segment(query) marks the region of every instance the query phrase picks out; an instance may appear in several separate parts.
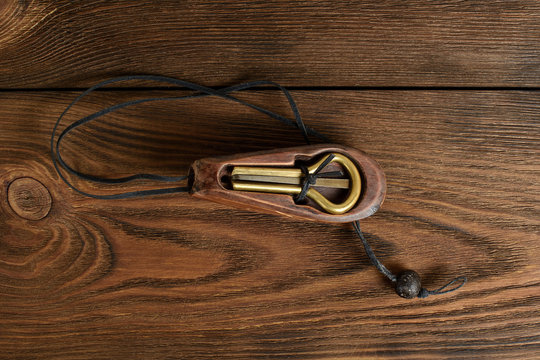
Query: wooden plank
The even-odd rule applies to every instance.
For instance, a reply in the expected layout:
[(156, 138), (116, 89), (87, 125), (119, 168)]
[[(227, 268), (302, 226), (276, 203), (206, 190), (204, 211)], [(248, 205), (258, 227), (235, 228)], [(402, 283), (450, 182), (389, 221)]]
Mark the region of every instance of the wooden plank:
[[(121, 201), (90, 200), (67, 189), (55, 174), (48, 156), (49, 136), (55, 118), (76, 94), (59, 92), (0, 93), (0, 267), (0, 344), (3, 358), (103, 359), (108, 358), (351, 358), (368, 357), (399, 358), (440, 357), (463, 358), (533, 358), (540, 355), (539, 172), (540, 93), (536, 92), (436, 91), (294, 91), (306, 122), (339, 143), (363, 149), (379, 161), (388, 177), (388, 196), (380, 212), (363, 221), (363, 228), (380, 259), (394, 272), (411, 267), (421, 273), (425, 287), (435, 289), (456, 275), (467, 275), (470, 283), (456, 293), (408, 301), (395, 296), (387, 281), (371, 266), (350, 226), (310, 223), (232, 209), (183, 194)], [(299, 144), (302, 140), (296, 132), (241, 107), (221, 100), (206, 98), (183, 103), (164, 102), (129, 108), (80, 131), (65, 141), (65, 159), (79, 169), (107, 176), (144, 171), (165, 174), (183, 174), (191, 162), (200, 157)], [(73, 120), (107, 105), (142, 94), (126, 92), (100, 92), (78, 106), (66, 120)], [(286, 100), (274, 92), (243, 93), (245, 98), (286, 114)], [(6, 195), (10, 183), (22, 177), (33, 178), (19, 185), (11, 200)], [(135, 182), (122, 190), (132, 190), (155, 185)], [(83, 187), (97, 192), (109, 191), (89, 185)], [(44, 216), (41, 220), (27, 220), (21, 216)]]
[(289, 1), (192, 1), (185, 3), (170, 1), (33, 1), (3, 0), (0, 9), (0, 88), (44, 88), (86, 87), (106, 78), (119, 75), (146, 73), (167, 75), (210, 85), (227, 85), (245, 80), (269, 79), (291, 86), (487, 86), (540, 87), (540, 4), (535, 0), (507, 1), (478, 0), (473, 4), (451, 0), (433, 2), (417, 1), (296, 1), (293, 6)]

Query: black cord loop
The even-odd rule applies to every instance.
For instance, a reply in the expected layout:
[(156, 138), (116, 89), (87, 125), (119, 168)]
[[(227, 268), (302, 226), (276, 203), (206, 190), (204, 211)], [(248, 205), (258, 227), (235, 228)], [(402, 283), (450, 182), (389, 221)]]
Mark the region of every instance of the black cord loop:
[[(407, 270), (401, 273), (396, 276), (381, 263), (375, 255), (371, 247), (365, 238), (360, 228), (359, 221), (353, 221), (353, 227), (363, 244), (366, 253), (372, 264), (394, 284), (397, 294), (406, 298), (412, 298), (416, 297), (421, 298), (425, 298), (431, 295), (440, 295), (449, 293), (457, 290), (464, 286), (467, 281), (466, 276), (460, 276), (453, 279), (445, 285), (438, 289), (432, 291), (421, 287), (420, 279), (418, 274), (411, 270)], [(459, 282), (462, 282), (460, 284), (454, 287), (450, 288), (452, 285)]]
[[(186, 192), (190, 190), (188, 186), (184, 186), (127, 192), (115, 194), (103, 195), (91, 194), (83, 191), (71, 184), (60, 170), (60, 168), (76, 177), (89, 181), (108, 184), (117, 184), (124, 183), (139, 179), (151, 180), (170, 183), (186, 180), (188, 176), (167, 176), (143, 173), (119, 178), (103, 178), (80, 172), (68, 165), (61, 156), (60, 145), (63, 138), (73, 129), (114, 111), (138, 104), (155, 101), (182, 100), (206, 96), (215, 96), (242, 104), (275, 119), (300, 130), (306, 142), (310, 144), (309, 136), (315, 136), (325, 141), (329, 141), (325, 136), (306, 126), (303, 122), (295, 102), (288, 90), (276, 83), (269, 81), (259, 81), (249, 82), (220, 89), (214, 89), (189, 82), (168, 77), (149, 75), (135, 75), (115, 78), (101, 82), (85, 91), (80, 95), (64, 110), (55, 123), (50, 140), (50, 151), (53, 164), (60, 178), (71, 188), (77, 192), (88, 197), (99, 199), (123, 199), (153, 195)], [(60, 134), (55, 144), (56, 131), (65, 114), (78, 102), (85, 96), (98, 89), (114, 83), (132, 80), (143, 80), (160, 82), (192, 90), (194, 94), (178, 97), (156, 97), (129, 101), (108, 107), (74, 122), (65, 128)], [(406, 298), (424, 298), (430, 295), (438, 295), (445, 294), (458, 290), (467, 282), (467, 278), (463, 276), (456, 277), (441, 288), (431, 291), (420, 286), (420, 279), (417, 273), (411, 270), (404, 271), (396, 276), (390, 271), (378, 260), (363, 234), (358, 221), (353, 221), (353, 227), (363, 244), (367, 255), (373, 265), (394, 284), (397, 294)], [(260, 86), (268, 86), (277, 87), (286, 97), (293, 113), (295, 121), (258, 106), (232, 96), (230, 93)], [(317, 168), (311, 175), (306, 164), (298, 164), (304, 176), (301, 192), (293, 198), (297, 204), (306, 198), (309, 188), (315, 185), (318, 177), (324, 175), (328, 177), (343, 175), (340, 171), (320, 173), (332, 160), (335, 155), (330, 155)], [(451, 286), (459, 282), (458, 286)]]
[[(72, 189), (85, 196), (100, 199), (122, 199), (145, 196), (190, 191), (188, 186), (128, 192), (108, 195), (91, 194), (81, 190), (72, 184), (61, 172), (60, 168), (73, 175), (84, 180), (108, 184), (118, 184), (140, 179), (144, 179), (165, 182), (176, 182), (186, 180), (188, 176), (166, 176), (151, 174), (137, 174), (120, 178), (103, 178), (80, 172), (68, 165), (61, 156), (60, 143), (69, 132), (76, 128), (111, 112), (131, 106), (148, 102), (172, 100), (183, 100), (206, 96), (215, 96), (242, 104), (288, 125), (299, 129), (307, 143), (310, 144), (309, 135), (315, 136), (327, 142), (328, 140), (325, 136), (306, 126), (302, 120), (296, 104), (289, 91), (280, 85), (271, 81), (254, 81), (219, 89), (214, 89), (186, 81), (163, 76), (147, 75), (134, 75), (114, 78), (99, 83), (83, 92), (66, 108), (56, 121), (51, 137), (50, 148), (53, 164), (61, 179)], [(132, 80), (140, 80), (161, 82), (195, 91), (194, 94), (178, 97), (158, 97), (133, 100), (111, 106), (72, 123), (61, 132), (55, 144), (56, 131), (62, 119), (71, 108), (85, 96), (98, 89), (114, 83)], [(286, 97), (294, 115), (295, 121), (256, 105), (229, 95), (229, 93), (262, 86), (268, 86), (277, 87)]]
[[(445, 285), (438, 289), (431, 291), (424, 288), (421, 288), (419, 295), (418, 293), (418, 298), (425, 298), (429, 296), (430, 295), (440, 295), (449, 293), (455, 291), (459, 289), (466, 284), (467, 280), (467, 277), (463, 276), (459, 276), (453, 279)], [(458, 285), (448, 289), (449, 287), (458, 282), (460, 282)]]

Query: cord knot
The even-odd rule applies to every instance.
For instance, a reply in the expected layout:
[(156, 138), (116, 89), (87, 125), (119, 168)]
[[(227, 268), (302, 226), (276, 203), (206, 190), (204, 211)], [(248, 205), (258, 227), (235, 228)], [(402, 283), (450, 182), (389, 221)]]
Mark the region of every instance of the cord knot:
[(310, 187), (316, 184), (317, 178), (323, 175), (330, 176), (340, 176), (344, 174), (340, 171), (320, 173), (332, 160), (336, 155), (330, 154), (317, 168), (312, 174), (306, 165), (302, 163), (298, 164), (303, 175), (303, 181), (301, 187), (302, 189), (300, 193), (294, 197), (295, 204), (305, 200), (308, 191)]
[(308, 183), (310, 187), (311, 186), (315, 185), (316, 182), (319, 175), (320, 174), (310, 174), (306, 166), (302, 164), (301, 167), (303, 174), (304, 172), (305, 178), (304, 183)]
[(418, 295), (416, 296), (419, 298), (425, 298), (429, 296), (429, 290), (426, 289), (422, 287)]

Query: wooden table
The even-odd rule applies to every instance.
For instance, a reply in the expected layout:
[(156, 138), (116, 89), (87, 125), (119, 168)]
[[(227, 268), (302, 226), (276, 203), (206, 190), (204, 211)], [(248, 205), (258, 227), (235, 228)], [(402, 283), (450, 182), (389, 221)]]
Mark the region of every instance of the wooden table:
[[(48, 1), (2, 0), (0, 8), (0, 359), (254, 359), (258, 358), (339, 359), (376, 358), (540, 358), (540, 185), (540, 4), (536, 1), (306, 1)], [(68, 189), (52, 168), (48, 141), (56, 117), (83, 89), (113, 76), (142, 73), (160, 74), (218, 87), (259, 79), (273, 80), (291, 89), (306, 123), (339, 143), (365, 150), (382, 164), (388, 180), (387, 199), (378, 213), (361, 223), (378, 257), (394, 272), (411, 268), (421, 273), (424, 286), (433, 290), (457, 275), (466, 275), (470, 281), (456, 293), (413, 300), (400, 299), (368, 260), (351, 226), (311, 223), (244, 211), (192, 198), (185, 194), (116, 201), (88, 199)], [(192, 161), (204, 157), (298, 145), (303, 139), (297, 131), (244, 107), (214, 97), (181, 102), (152, 103), (125, 109), (76, 131), (64, 143), (65, 160), (77, 169), (106, 177), (146, 172), (168, 175), (184, 174)], [(184, 94), (185, 90), (142, 82), (119, 85), (87, 97), (70, 112), (61, 126), (114, 103), (139, 97)], [(242, 92), (239, 97), (291, 117), (286, 100), (277, 90), (263, 89)], [(101, 193), (117, 192), (119, 187), (102, 187), (73, 180), (84, 189)], [(128, 191), (160, 185), (152, 182), (134, 182), (119, 188)]]

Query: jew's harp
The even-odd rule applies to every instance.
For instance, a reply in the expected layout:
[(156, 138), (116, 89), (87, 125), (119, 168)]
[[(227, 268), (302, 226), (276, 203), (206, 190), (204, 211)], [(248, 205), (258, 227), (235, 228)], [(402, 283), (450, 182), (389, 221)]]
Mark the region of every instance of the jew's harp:
[(361, 151), (339, 145), (330, 144), (306, 146), (197, 160), (190, 168), (190, 177), (191, 192), (194, 196), (243, 208), (326, 222), (348, 222), (367, 217), (377, 211), (384, 199), (386, 188), (384, 173), (377, 163)]

